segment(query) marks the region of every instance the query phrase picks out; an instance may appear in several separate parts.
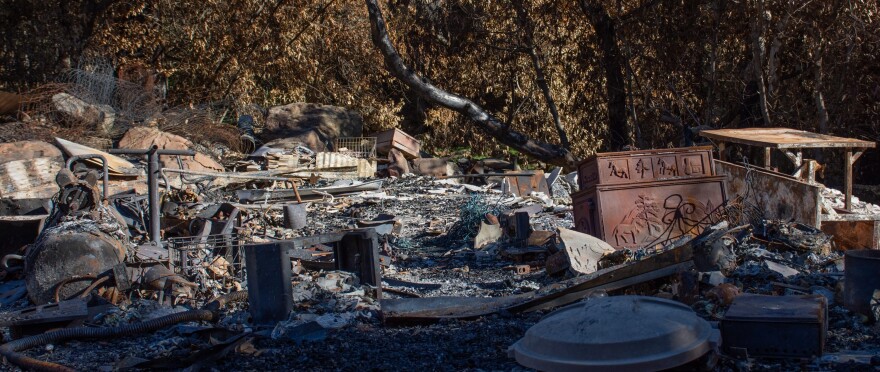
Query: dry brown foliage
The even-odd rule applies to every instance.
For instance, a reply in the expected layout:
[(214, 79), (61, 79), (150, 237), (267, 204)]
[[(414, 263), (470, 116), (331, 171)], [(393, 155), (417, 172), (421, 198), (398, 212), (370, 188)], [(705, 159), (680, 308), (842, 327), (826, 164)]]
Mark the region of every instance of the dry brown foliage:
[[(227, 118), (243, 112), (253, 103), (266, 106), (301, 101), (347, 106), (362, 112), (368, 131), (400, 126), (422, 139), (429, 149), (468, 146), (483, 154), (505, 152), (458, 115), (426, 104), (387, 74), (369, 39), (369, 24), (363, 2), (357, 0), (111, 1), (39, 2), (11, 10), (23, 1), (0, 0), (3, 37), (8, 46), (0, 51), (0, 77), (11, 92), (35, 81), (49, 81), (72, 59), (93, 55), (113, 56), (116, 65), (140, 64), (158, 69), (167, 76), (168, 104), (211, 103), (232, 109)], [(880, 115), (880, 6), (876, 1), (764, 0), (624, 0), (615, 2), (585, 1), (601, 6), (616, 26), (616, 40), (622, 56), (629, 142), (641, 148), (679, 146), (685, 126), (784, 126), (877, 140)], [(519, 130), (543, 140), (559, 143), (546, 100), (538, 87), (532, 51), (536, 51), (574, 152), (582, 157), (602, 148), (607, 140), (608, 111), (602, 50), (588, 16), (577, 2), (527, 1), (495, 2), (476, 0), (393, 0), (382, 3), (394, 41), (410, 66), (439, 86), (474, 100)]]

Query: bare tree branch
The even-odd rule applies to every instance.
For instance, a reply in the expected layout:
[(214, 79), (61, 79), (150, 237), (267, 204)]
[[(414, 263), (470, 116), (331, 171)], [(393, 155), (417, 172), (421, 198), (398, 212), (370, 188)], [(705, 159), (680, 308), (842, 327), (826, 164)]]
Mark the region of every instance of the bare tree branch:
[(554, 125), (560, 138), (560, 142), (565, 149), (570, 150), (570, 144), (563, 126), (562, 125), (558, 109), (549, 87), (542, 63), (543, 58), (540, 54), (534, 41), (534, 25), (525, 7), (521, 0), (516, 0), (514, 4), (518, 19), (523, 30), (526, 44), (525, 49), (531, 58), (536, 77), (536, 82), (542, 92), (553, 119)]
[(376, 0), (365, 0), (371, 23), (371, 35), (374, 44), (384, 57), (386, 65), (388, 71), (420, 96), (429, 102), (455, 111), (467, 116), (485, 133), (498, 140), (502, 143), (546, 163), (558, 165), (573, 165), (577, 160), (568, 150), (556, 145), (536, 141), (522, 133), (514, 130), (507, 124), (489, 113), (472, 101), (461, 96), (444, 91), (417, 74), (406, 65), (389, 38), (385, 22), (378, 4)]

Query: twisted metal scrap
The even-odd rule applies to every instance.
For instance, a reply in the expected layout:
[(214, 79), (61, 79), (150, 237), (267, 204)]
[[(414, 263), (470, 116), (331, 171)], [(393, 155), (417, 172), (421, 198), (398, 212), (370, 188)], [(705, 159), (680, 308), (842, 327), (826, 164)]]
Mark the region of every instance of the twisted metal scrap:
[(441, 245), (452, 244), (471, 239), (477, 235), (479, 231), (480, 223), (485, 217), (487, 213), (498, 215), (501, 209), (496, 206), (491, 206), (487, 204), (483, 196), (478, 194), (474, 194), (469, 199), (461, 208), (458, 221), (450, 228), (448, 233), (434, 240), (434, 244)]
[(103, 328), (87, 327), (68, 328), (51, 331), (45, 333), (16, 340), (0, 345), (0, 353), (6, 362), (27, 370), (50, 371), (75, 371), (75, 369), (55, 363), (39, 360), (25, 355), (20, 352), (37, 346), (69, 340), (84, 338), (97, 338), (104, 339), (123, 336), (131, 336), (136, 334), (155, 331), (178, 323), (192, 321), (214, 321), (218, 319), (217, 311), (227, 303), (246, 300), (248, 291), (238, 291), (219, 297), (201, 309), (193, 310), (172, 314), (142, 322), (120, 326)]

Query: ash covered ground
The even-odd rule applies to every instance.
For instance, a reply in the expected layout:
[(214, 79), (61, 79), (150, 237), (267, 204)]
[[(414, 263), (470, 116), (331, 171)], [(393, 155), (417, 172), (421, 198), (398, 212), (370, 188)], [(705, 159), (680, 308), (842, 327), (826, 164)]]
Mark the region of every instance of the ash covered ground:
[[(520, 314), (500, 313), (469, 320), (444, 320), (431, 324), (392, 326), (383, 324), (379, 304), (351, 274), (303, 269), (294, 278), (295, 309), (288, 320), (274, 327), (258, 327), (251, 324), (245, 302), (231, 307), (217, 324), (185, 323), (155, 333), (110, 340), (81, 340), (27, 350), (27, 355), (82, 370), (113, 370), (121, 368), (215, 370), (422, 370), (454, 371), (471, 370), (527, 370), (506, 354), (508, 348), (549, 311)], [(473, 192), (456, 185), (434, 183), (427, 179), (410, 177), (391, 181), (384, 189), (385, 195), (343, 197), (311, 203), (308, 216), (309, 228), (294, 232), (276, 226), (263, 229), (268, 236), (285, 237), (318, 234), (355, 226), (358, 220), (368, 220), (383, 213), (395, 215), (401, 223), (400, 233), (382, 238), (384, 251), (393, 260), (384, 270), (385, 298), (454, 296), (495, 297), (529, 292), (562, 279), (549, 276), (539, 267), (545, 258), (543, 254), (515, 255), (504, 254), (509, 245), (505, 240), (482, 249), (473, 249), (474, 227), (458, 223), (478, 211), (501, 212), (528, 204), (542, 204), (537, 200), (514, 200), (489, 192)], [(842, 308), (839, 283), (842, 279), (839, 253), (824, 255), (794, 251), (779, 244), (768, 244), (752, 238), (735, 243), (736, 267), (726, 280), (741, 292), (782, 295), (819, 294), (827, 297), (829, 304), (829, 328), (824, 357), (807, 360), (738, 359), (722, 357), (714, 369), (725, 371), (752, 370), (875, 370), (880, 362), (880, 327)], [(139, 321), (189, 309), (187, 304), (164, 308), (152, 299), (135, 299), (131, 304), (95, 316), (86, 324), (109, 326)], [(719, 321), (727, 306), (709, 284), (702, 283), (691, 307), (706, 320)], [(530, 221), (536, 231), (573, 227), (571, 212), (564, 206), (546, 206)], [(640, 294), (678, 299), (675, 279), (660, 279), (608, 294)], [(510, 267), (519, 264), (533, 264), (531, 273), (518, 275)], [(778, 264), (796, 271), (780, 274)]]

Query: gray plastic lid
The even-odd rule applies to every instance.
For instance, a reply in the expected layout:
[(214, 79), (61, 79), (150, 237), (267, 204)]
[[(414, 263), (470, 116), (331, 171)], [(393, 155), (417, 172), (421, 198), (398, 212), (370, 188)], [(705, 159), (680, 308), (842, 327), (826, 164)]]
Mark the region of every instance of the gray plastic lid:
[(693, 361), (717, 346), (719, 334), (708, 322), (699, 317), (688, 307), (675, 301), (643, 296), (614, 296), (592, 299), (565, 307), (550, 314), (528, 330), (525, 336), (508, 349), (510, 356), (515, 357), (518, 363), (524, 366), (546, 371), (622, 370), (657, 370), (675, 367)]

